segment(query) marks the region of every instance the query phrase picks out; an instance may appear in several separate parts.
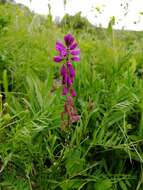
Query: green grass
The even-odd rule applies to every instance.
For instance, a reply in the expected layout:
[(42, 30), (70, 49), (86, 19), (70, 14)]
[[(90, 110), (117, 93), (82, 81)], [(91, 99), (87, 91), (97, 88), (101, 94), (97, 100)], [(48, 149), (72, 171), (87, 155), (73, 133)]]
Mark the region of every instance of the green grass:
[[(72, 27), (58, 26), (46, 19), (32, 13), (26, 8), (21, 9), (17, 6), (8, 4), (4, 5), (0, 5), (0, 36), (1, 40), (0, 47), (0, 84), (4, 88), (0, 90), (6, 95), (2, 103), (0, 98), (0, 190), (100, 190), (143, 190), (143, 82), (142, 65), (143, 59), (142, 46), (143, 37), (142, 33), (109, 30), (92, 28), (87, 25), (85, 29), (77, 30)], [(60, 79), (59, 72), (60, 65), (53, 62), (53, 57), (56, 53), (54, 47), (55, 43), (57, 39), (63, 40), (64, 33), (72, 32), (78, 42), (81, 49), (81, 61), (74, 64), (76, 71), (76, 77), (74, 85), (77, 95), (75, 102), (78, 112), (81, 116), (81, 120), (77, 123), (72, 125), (64, 131), (61, 130), (61, 112), (63, 111), (64, 99), (61, 95), (61, 87), (58, 81)]]

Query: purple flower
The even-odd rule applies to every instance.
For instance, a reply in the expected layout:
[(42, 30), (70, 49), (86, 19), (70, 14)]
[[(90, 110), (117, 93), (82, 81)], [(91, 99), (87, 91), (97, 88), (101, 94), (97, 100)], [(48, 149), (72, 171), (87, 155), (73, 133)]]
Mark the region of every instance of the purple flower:
[(66, 68), (64, 64), (61, 68), (61, 75), (64, 76), (67, 74)]
[(78, 57), (72, 57), (71, 59), (76, 62), (80, 61), (80, 58)]
[(59, 53), (62, 49), (66, 49), (62, 42), (58, 41), (56, 43), (56, 49)]
[(67, 64), (69, 72), (71, 78), (74, 78), (75, 76), (75, 71), (71, 63), (69, 62), (67, 62)]
[(68, 75), (67, 80), (67, 85), (70, 87), (72, 85), (72, 81)]
[(79, 121), (80, 119), (80, 115), (73, 115), (71, 119), (73, 123)]
[(68, 34), (64, 37), (65, 43), (66, 44), (65, 46), (62, 42), (58, 41), (56, 43), (56, 49), (59, 54), (58, 56), (54, 56), (54, 61), (56, 62), (60, 62), (66, 59), (66, 60), (70, 60), (69, 54), (71, 54), (73, 57), (72, 56), (71, 60), (76, 61), (76, 62), (80, 60), (80, 58), (76, 56), (80, 54), (80, 49), (78, 48), (79, 49), (74, 49), (77, 47), (77, 43), (74, 41), (74, 37), (70, 34)]
[(66, 86), (64, 86), (62, 93), (62, 95), (67, 95), (68, 94), (68, 90)]
[(53, 60), (56, 62), (61, 62), (62, 61), (62, 57), (60, 55), (58, 56), (54, 56)]
[(70, 51), (71, 55), (79, 55), (80, 53), (80, 49), (76, 49), (78, 50), (72, 50)]
[(67, 84), (68, 79), (68, 75), (66, 73), (64, 76), (63, 74), (62, 83), (63, 84), (65, 84), (63, 85)]
[(62, 57), (65, 57), (67, 55), (67, 51), (66, 48), (61, 42), (57, 41), (56, 44), (56, 49)]
[[(64, 38), (65, 44), (59, 41), (56, 42), (56, 47), (55, 47), (58, 54), (57, 56), (54, 56), (53, 60), (56, 62), (60, 62), (62, 61), (63, 63), (60, 70), (60, 74), (62, 78), (62, 84), (63, 88), (62, 93), (63, 96), (66, 96), (66, 101), (64, 106), (64, 110), (61, 115), (63, 122), (63, 127), (72, 123), (80, 120), (80, 116), (77, 113), (76, 107), (75, 107), (73, 99), (76, 95), (76, 93), (73, 87), (73, 84), (75, 76), (75, 71), (71, 61), (73, 61), (77, 62), (81, 59), (78, 57), (80, 53), (80, 49), (78, 48), (77, 47), (77, 43), (74, 38), (71, 34), (67, 34)], [(64, 121), (64, 115), (66, 115), (68, 119), (68, 121)]]
[(74, 50), (77, 46), (77, 43), (76, 42), (72, 42), (74, 43), (70, 46), (70, 50)]
[(65, 42), (67, 46), (67, 47), (71, 46), (74, 41), (74, 39), (72, 35), (71, 34), (67, 34), (64, 38)]
[(71, 93), (72, 97), (75, 97), (76, 95), (76, 93), (74, 89), (72, 89)]

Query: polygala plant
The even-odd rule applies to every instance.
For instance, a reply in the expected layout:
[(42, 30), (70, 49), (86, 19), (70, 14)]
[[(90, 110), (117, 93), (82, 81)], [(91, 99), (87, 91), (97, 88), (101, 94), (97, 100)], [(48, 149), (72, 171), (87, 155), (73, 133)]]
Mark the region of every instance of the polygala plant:
[[(68, 34), (64, 37), (65, 45), (61, 42), (59, 41), (56, 42), (56, 49), (59, 54), (56, 56), (54, 56), (54, 61), (60, 63), (58, 62), (62, 62), (62, 65), (60, 70), (60, 74), (62, 78), (62, 87), (63, 87), (62, 91), (62, 95), (67, 97), (64, 105), (64, 110), (61, 114), (62, 122), (62, 127), (63, 129), (67, 126), (71, 124), (80, 120), (80, 116), (77, 113), (76, 107), (75, 107), (73, 99), (76, 95), (76, 93), (74, 89), (73, 84), (75, 76), (75, 70), (72, 64), (72, 60), (73, 61), (77, 62), (80, 61), (79, 55), (80, 53), (80, 49), (76, 47), (79, 45), (76, 42), (74, 38), (71, 34)], [(65, 118), (66, 116), (66, 120)]]

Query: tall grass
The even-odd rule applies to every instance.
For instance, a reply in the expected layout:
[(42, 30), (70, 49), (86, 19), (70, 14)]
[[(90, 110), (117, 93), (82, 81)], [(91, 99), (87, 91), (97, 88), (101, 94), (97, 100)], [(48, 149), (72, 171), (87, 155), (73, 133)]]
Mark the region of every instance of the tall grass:
[[(1, 39), (0, 48), (0, 78), (1, 92), (4, 101), (0, 101), (0, 131), (0, 189), (9, 190), (83, 190), (128, 190), (143, 190), (143, 171), (142, 167), (143, 161), (142, 145), (143, 141), (143, 92), (142, 63), (143, 59), (142, 50), (142, 34), (127, 32), (89, 28), (78, 30), (72, 28), (60, 27), (37, 15), (35, 15), (25, 8), (21, 9), (18, 6), (8, 4), (4, 5), (0, 5), (0, 35)], [(55, 54), (54, 46), (56, 39), (62, 39), (64, 32), (70, 32), (75, 35), (81, 49), (81, 62), (75, 64), (76, 72), (75, 87), (77, 94), (76, 103), (81, 119), (77, 124), (72, 125), (63, 132), (60, 127), (61, 123), (60, 114), (63, 109), (64, 99), (60, 96), (61, 90), (60, 82), (58, 80), (60, 66), (55, 64), (52, 59)]]

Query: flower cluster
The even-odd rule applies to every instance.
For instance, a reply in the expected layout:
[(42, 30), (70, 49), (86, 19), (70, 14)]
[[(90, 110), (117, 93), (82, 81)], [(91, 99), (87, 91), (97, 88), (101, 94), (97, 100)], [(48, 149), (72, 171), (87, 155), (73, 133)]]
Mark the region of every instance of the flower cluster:
[(77, 114), (76, 108), (75, 108), (72, 97), (76, 96), (76, 93), (73, 87), (73, 84), (75, 76), (75, 72), (74, 68), (72, 64), (72, 61), (76, 62), (80, 61), (80, 59), (78, 55), (80, 54), (80, 49), (77, 47), (78, 45), (74, 38), (71, 34), (67, 34), (64, 38), (65, 44), (59, 41), (56, 42), (56, 49), (58, 53), (58, 55), (56, 56), (54, 56), (54, 61), (57, 62), (61, 62), (63, 63), (61, 67), (60, 73), (62, 77), (62, 87), (63, 85), (62, 95), (67, 97), (64, 108), (64, 112), (62, 113), (62, 117), (63, 119), (63, 115), (67, 114), (68, 118), (68, 123), (72, 123), (79, 120), (81, 118)]
[(67, 95), (69, 91), (70, 92), (72, 96), (76, 96), (76, 94), (72, 86), (75, 76), (75, 71), (71, 62), (72, 61), (76, 61), (76, 62), (80, 60), (80, 59), (77, 55), (81, 54), (80, 53), (80, 49), (75, 49), (77, 48), (77, 44), (74, 40), (73, 36), (71, 34), (67, 34), (64, 38), (65, 42), (65, 45), (62, 43), (58, 41), (56, 43), (56, 50), (57, 50), (59, 54), (58, 56), (54, 56), (54, 61), (57, 62), (65, 61), (66, 63), (66, 64), (64, 63), (61, 68), (61, 72), (62, 80), (63, 90), (62, 94), (65, 95)]

